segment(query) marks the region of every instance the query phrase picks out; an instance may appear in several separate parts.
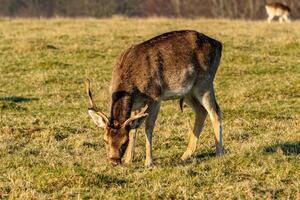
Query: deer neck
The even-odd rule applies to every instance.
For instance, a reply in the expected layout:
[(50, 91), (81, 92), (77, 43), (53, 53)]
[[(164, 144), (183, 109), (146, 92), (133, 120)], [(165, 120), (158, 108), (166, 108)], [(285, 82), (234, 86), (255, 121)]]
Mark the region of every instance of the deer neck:
[(123, 91), (117, 91), (112, 93), (112, 100), (111, 107), (110, 122), (111, 124), (115, 122), (121, 124), (126, 121), (130, 117), (133, 104), (133, 96), (131, 92)]

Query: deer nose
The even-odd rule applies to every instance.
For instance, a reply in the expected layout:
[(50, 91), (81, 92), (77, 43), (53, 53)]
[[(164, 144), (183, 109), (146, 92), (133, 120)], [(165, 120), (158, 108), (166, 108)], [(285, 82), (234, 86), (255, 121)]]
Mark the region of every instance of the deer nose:
[(119, 158), (110, 157), (109, 160), (110, 163), (114, 166), (121, 164), (121, 159)]

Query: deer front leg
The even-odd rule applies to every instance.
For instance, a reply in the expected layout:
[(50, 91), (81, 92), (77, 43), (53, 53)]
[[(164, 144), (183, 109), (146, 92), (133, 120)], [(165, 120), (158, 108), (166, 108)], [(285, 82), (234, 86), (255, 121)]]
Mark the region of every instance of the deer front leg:
[(145, 166), (148, 167), (152, 166), (153, 162), (152, 155), (152, 135), (155, 124), (155, 120), (156, 121), (160, 106), (160, 103), (158, 102), (154, 103), (149, 107), (149, 109), (148, 116), (145, 123), (146, 141), (146, 153)]
[(274, 17), (273, 15), (269, 15), (267, 20), (269, 24), (270, 23), (271, 23)]
[(185, 98), (185, 102), (192, 108), (195, 114), (195, 118), (194, 127), (193, 133), (189, 135), (189, 141), (188, 146), (185, 152), (182, 156), (181, 158), (182, 160), (186, 160), (192, 156), (196, 149), (196, 145), (199, 138), (200, 134), (202, 131), (205, 119), (206, 119), (207, 113), (205, 109), (195, 97), (188, 97), (190, 98)]
[(130, 139), (129, 137), (129, 142), (126, 152), (125, 159), (125, 163), (127, 164), (131, 164), (133, 160), (134, 156), (135, 145), (136, 141), (136, 137), (137, 129), (135, 129), (131, 132), (130, 133), (129, 135)]

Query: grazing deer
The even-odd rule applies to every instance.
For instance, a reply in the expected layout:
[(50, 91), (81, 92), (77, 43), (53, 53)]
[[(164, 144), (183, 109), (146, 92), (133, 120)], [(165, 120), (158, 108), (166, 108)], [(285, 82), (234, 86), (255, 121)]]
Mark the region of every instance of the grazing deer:
[(274, 17), (279, 17), (279, 21), (280, 23), (285, 22), (290, 22), (290, 15), (291, 11), (289, 7), (281, 3), (269, 3), (265, 5), (265, 8), (268, 15), (268, 19), (267, 19), (269, 23), (273, 20)]
[[(181, 160), (186, 160), (192, 155), (196, 148), (196, 143), (202, 130), (207, 113), (211, 119), (215, 134), (216, 149), (217, 155), (223, 155), (221, 119), (221, 112), (215, 98), (213, 82), (220, 61), (222, 49), (222, 44), (219, 42), (198, 32), (189, 30), (183, 30), (166, 33), (132, 47), (123, 52), (113, 69), (111, 87), (111, 97), (110, 118), (97, 108), (92, 98), (89, 80), (86, 81), (86, 91), (88, 95), (90, 107), (87, 111), (96, 125), (105, 129), (104, 140), (106, 144), (107, 154), (108, 160), (114, 165), (120, 164), (122, 158), (126, 150), (125, 163), (131, 163), (133, 158), (136, 130), (142, 123), (145, 119), (146, 145), (146, 156), (145, 165), (148, 166), (152, 165), (152, 135), (156, 120), (160, 107), (162, 101), (173, 99), (180, 99), (181, 107), (184, 100), (193, 110), (195, 114), (195, 121), (193, 133), (190, 136), (187, 149), (183, 155)], [(141, 110), (136, 114), (131, 115), (133, 111)], [(133, 134), (129, 133), (131, 129), (135, 129)]]

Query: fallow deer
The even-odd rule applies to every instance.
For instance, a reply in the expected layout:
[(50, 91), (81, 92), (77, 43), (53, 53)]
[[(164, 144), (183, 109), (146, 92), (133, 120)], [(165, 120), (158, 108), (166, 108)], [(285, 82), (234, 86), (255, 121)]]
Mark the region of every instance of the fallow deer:
[[(86, 81), (86, 89), (89, 99), (90, 106), (88, 112), (92, 119), (96, 125), (105, 129), (104, 138), (106, 146), (108, 160), (114, 165), (120, 164), (123, 156), (126, 150), (125, 163), (131, 163), (133, 158), (136, 131), (145, 119), (146, 145), (146, 156), (145, 165), (148, 166), (152, 165), (152, 135), (156, 120), (160, 107), (162, 101), (173, 99), (180, 99), (190, 106), (193, 110), (195, 114), (195, 120), (193, 134), (190, 135), (187, 149), (180, 159), (185, 160), (192, 156), (196, 148), (196, 143), (200, 136), (207, 113), (211, 119), (215, 134), (216, 152), (218, 156), (223, 154), (221, 119), (221, 112), (216, 100), (214, 91), (213, 82), (221, 58), (222, 44), (218, 41), (213, 39), (201, 33), (190, 30), (183, 30), (166, 33), (153, 38), (140, 44), (131, 47), (121, 54), (113, 69), (111, 85), (111, 95), (110, 118), (97, 108), (92, 98), (89, 81)], [(142, 109), (137, 115), (132, 115), (133, 111)], [(131, 129), (135, 129), (134, 133), (129, 133)]]
[(289, 7), (281, 3), (277, 3), (279, 2), (275, 3), (269, 3), (265, 5), (265, 8), (268, 15), (268, 19), (267, 19), (269, 23), (276, 17), (279, 17), (279, 21), (280, 23), (285, 22), (290, 22), (290, 15), (291, 11)]

